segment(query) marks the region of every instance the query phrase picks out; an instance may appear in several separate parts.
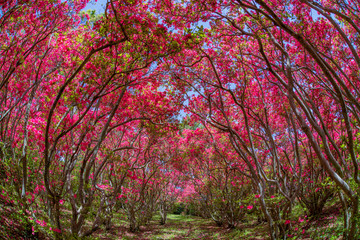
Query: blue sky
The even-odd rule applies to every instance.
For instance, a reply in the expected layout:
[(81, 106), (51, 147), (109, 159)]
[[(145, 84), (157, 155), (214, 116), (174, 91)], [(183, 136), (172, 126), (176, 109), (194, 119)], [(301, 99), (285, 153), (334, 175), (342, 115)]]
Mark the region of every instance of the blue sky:
[(89, 9), (94, 10), (95, 10), (97, 14), (103, 13), (104, 12), (107, 0), (97, 0), (97, 2), (94, 1), (96, 0), (90, 0), (90, 1), (87, 5), (83, 10), (85, 11)]

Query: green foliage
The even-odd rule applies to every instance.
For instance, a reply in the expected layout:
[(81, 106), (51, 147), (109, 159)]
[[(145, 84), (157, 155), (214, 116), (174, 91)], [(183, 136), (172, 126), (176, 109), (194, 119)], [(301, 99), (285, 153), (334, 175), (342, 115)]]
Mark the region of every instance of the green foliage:
[(170, 212), (173, 214), (179, 214), (183, 213), (185, 209), (185, 205), (184, 203), (176, 202), (172, 207), (172, 208)]
[[(83, 21), (87, 22), (87, 20), (89, 24), (92, 25), (99, 20), (105, 15), (103, 14), (97, 14), (95, 10), (93, 10), (89, 9), (85, 11), (81, 11), (80, 14), (79, 14), (82, 20)], [(90, 16), (89, 17), (89, 19), (87, 19), (86, 15)]]
[(188, 47), (190, 47), (194, 45), (199, 44), (206, 36), (204, 32), (204, 30), (203, 26), (197, 26), (194, 28), (185, 28), (184, 31), (184, 35), (188, 36), (189, 37), (188, 40), (185, 45)]

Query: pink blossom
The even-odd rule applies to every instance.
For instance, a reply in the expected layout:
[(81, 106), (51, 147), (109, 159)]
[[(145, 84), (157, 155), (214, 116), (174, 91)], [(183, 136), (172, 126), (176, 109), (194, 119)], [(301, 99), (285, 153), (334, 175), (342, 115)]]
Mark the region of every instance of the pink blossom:
[(61, 233), (61, 230), (57, 229), (58, 228), (53, 229), (50, 227), (49, 229), (55, 232)]
[(36, 223), (43, 227), (47, 226), (47, 223), (43, 220), (36, 220)]

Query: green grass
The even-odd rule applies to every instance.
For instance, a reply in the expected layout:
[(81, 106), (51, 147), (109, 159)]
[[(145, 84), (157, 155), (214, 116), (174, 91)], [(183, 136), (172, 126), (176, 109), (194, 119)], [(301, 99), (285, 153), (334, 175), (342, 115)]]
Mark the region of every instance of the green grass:
[[(128, 232), (128, 225), (125, 214), (114, 217), (114, 227), (108, 232), (104, 230), (98, 231), (93, 237), (93, 239), (105, 240), (118, 239), (131, 240), (140, 239), (144, 240), (177, 239), (231, 240), (236, 239), (252, 240), (269, 239), (268, 230), (268, 226), (266, 222), (258, 223), (256, 214), (247, 214), (245, 220), (234, 229), (227, 229), (223, 227), (219, 227), (210, 219), (204, 219), (199, 217), (193, 216), (169, 214), (165, 225), (160, 225), (160, 215), (155, 215), (152, 221), (146, 226), (141, 227), (141, 231), (134, 233)], [(335, 240), (340, 239), (342, 232), (342, 217), (339, 208), (339, 203), (333, 203), (326, 206), (322, 214), (317, 218), (307, 218), (301, 222), (298, 221), (299, 218), (303, 219), (306, 213), (300, 205), (295, 208), (292, 218), (291, 234), (287, 239), (328, 239)]]
[[(121, 239), (125, 240), (146, 239), (152, 240), (173, 239), (213, 239), (215, 240), (220, 239), (224, 240), (241, 239), (265, 239), (260, 235), (264, 235), (264, 230), (266, 233), (266, 225), (262, 224), (254, 226), (248, 224), (239, 228), (230, 230), (222, 227), (217, 227), (213, 221), (209, 219), (203, 219), (199, 217), (182, 215), (169, 214), (167, 218), (167, 222), (164, 226), (159, 224), (160, 216), (156, 215), (150, 223), (149, 225), (142, 227), (140, 232), (136, 233), (128, 233), (127, 224), (123, 218), (117, 218), (115, 226), (110, 232), (100, 231), (95, 234), (94, 239)], [(242, 228), (250, 227), (258, 232), (255, 234), (250, 230), (243, 230)]]

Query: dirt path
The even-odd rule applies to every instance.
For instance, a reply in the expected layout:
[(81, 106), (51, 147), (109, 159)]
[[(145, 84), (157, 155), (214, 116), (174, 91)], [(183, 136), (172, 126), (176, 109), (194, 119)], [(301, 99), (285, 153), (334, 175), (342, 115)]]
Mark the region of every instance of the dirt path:
[[(210, 229), (213, 227), (211, 221), (202, 219), (197, 217), (193, 217), (177, 215), (172, 215), (172, 214), (168, 216), (167, 224), (161, 226), (156, 216), (152, 222), (149, 225), (142, 227), (138, 233), (130, 233), (128, 230), (126, 225), (122, 226), (116, 226), (108, 232), (98, 231), (95, 236), (99, 239), (137, 239), (142, 240), (153, 239), (151, 240), (160, 239), (215, 239), (210, 237), (210, 235), (214, 235), (218, 230), (220, 232), (224, 230), (222, 228)], [(210, 230), (217, 230), (214, 232)]]
[(173, 239), (177, 240), (184, 239), (202, 239), (206, 240), (213, 239), (250, 239), (264, 239), (264, 237), (260, 237), (261, 234), (265, 234), (263, 230), (264, 226), (254, 226), (247, 224), (250, 229), (255, 231), (249, 232), (240, 227), (240, 228), (232, 230), (216, 226), (211, 220), (197, 217), (176, 215), (170, 214), (165, 225), (159, 225), (159, 219), (155, 218), (149, 225), (142, 227), (138, 233), (130, 233), (125, 222), (120, 226), (115, 226), (109, 232), (100, 231), (95, 234), (95, 239), (110, 240), (110, 239), (137, 240), (148, 240)]

